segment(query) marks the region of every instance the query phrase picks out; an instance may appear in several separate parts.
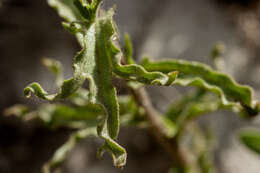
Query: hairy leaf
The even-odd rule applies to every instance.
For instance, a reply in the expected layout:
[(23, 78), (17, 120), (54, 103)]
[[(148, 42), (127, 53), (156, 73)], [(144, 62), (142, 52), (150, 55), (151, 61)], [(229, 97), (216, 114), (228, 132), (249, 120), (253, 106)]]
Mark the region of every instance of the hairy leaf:
[(121, 63), (121, 59), (122, 55), (119, 49), (111, 42), (110, 47), (111, 45), (111, 50), (114, 50), (111, 53), (114, 58), (112, 59), (113, 67), (114, 71), (113, 72), (120, 77), (131, 80), (146, 84), (152, 84), (169, 86), (170, 85), (174, 82), (178, 75), (178, 71), (172, 71), (166, 74), (164, 74), (160, 72), (149, 72), (145, 70), (142, 66), (136, 64), (122, 65)]
[(49, 5), (50, 6), (56, 9), (59, 15), (60, 16), (66, 20), (67, 22), (80, 21), (82, 18), (79, 11), (78, 10), (73, 4), (73, 0), (47, 0), (47, 1)]
[(252, 91), (249, 87), (242, 85), (237, 84), (231, 77), (225, 74), (212, 70), (209, 66), (199, 63), (180, 60), (167, 60), (155, 62), (152, 62), (147, 59), (145, 59), (142, 64), (145, 69), (149, 71), (159, 71), (164, 73), (168, 73), (172, 71), (179, 71), (179, 77), (173, 83), (184, 86), (195, 86), (207, 89), (208, 90), (217, 94), (221, 99), (222, 104), (226, 106), (233, 106), (242, 111), (247, 113), (247, 115), (258, 115), (259, 109), (253, 101), (252, 96)]
[[(45, 59), (44, 63), (47, 68), (55, 74), (59, 92), (54, 94), (50, 94), (43, 89), (38, 83), (32, 83), (23, 90), (26, 97), (30, 97), (32, 93), (42, 99), (50, 101), (54, 101), (67, 98), (73, 103), (73, 106), (66, 106), (62, 104), (48, 104), (41, 106), (37, 111), (29, 112), (22, 107), (13, 108), (13, 112), (22, 116), (29, 115), (38, 117), (48, 124), (54, 127), (58, 127), (63, 125), (81, 129), (84, 128), (83, 131), (78, 131), (71, 136), (67, 143), (56, 152), (53, 158), (45, 167), (45, 171), (49, 171), (50, 167), (54, 166), (63, 161), (66, 155), (76, 143), (78, 139), (81, 139), (93, 132), (93, 128), (97, 127), (95, 134), (104, 140), (104, 144), (98, 152), (100, 157), (104, 151), (110, 152), (113, 158), (114, 165), (118, 167), (123, 167), (126, 162), (126, 150), (115, 142), (118, 135), (119, 127), (119, 111), (123, 118), (122, 124), (140, 124), (144, 122), (144, 112), (129, 96), (124, 103), (121, 98), (118, 100), (116, 90), (112, 83), (113, 77), (120, 77), (134, 83), (150, 85), (152, 84), (169, 86), (174, 84), (185, 85), (192, 85), (206, 89), (215, 93), (221, 98), (221, 102), (217, 101), (207, 102), (210, 100), (204, 97), (188, 98), (178, 105), (178, 107), (170, 110), (167, 114), (172, 116), (171, 120), (167, 119), (171, 116), (162, 118), (163, 125), (167, 130), (166, 136), (172, 138), (177, 134), (176, 121), (180, 117), (188, 119), (204, 113), (218, 109), (221, 105), (234, 108), (249, 115), (256, 115), (259, 111), (259, 109), (252, 99), (252, 93), (249, 87), (243, 86), (236, 83), (227, 75), (217, 72), (202, 64), (198, 63), (174, 60), (170, 61), (155, 62), (151, 62), (147, 60), (141, 65), (136, 64), (133, 59), (133, 49), (129, 36), (125, 35), (125, 48), (124, 50), (126, 63), (122, 61), (123, 56), (122, 52), (115, 42), (117, 41), (118, 35), (116, 27), (113, 21), (114, 9), (100, 13), (98, 10), (102, 0), (48, 0), (49, 5), (55, 8), (59, 14), (65, 21), (62, 23), (64, 28), (75, 35), (82, 49), (75, 57), (73, 62), (74, 76), (64, 81), (63, 82), (62, 70), (59, 63), (50, 59)], [(89, 83), (89, 91), (81, 88), (86, 79)], [(183, 172), (187, 167), (181, 167)]]
[[(113, 28), (110, 26), (112, 18), (111, 12), (107, 13), (103, 18), (96, 18), (96, 12), (101, 1), (97, 0), (92, 1), (91, 4), (86, 4), (82, 1), (78, 0), (73, 1), (75, 5), (72, 9), (71, 1), (55, 0), (57, 1), (49, 1), (49, 4), (57, 9), (59, 13), (66, 21), (71, 23), (67, 28), (71, 27), (70, 29), (77, 36), (78, 40), (82, 47), (82, 49), (75, 58), (73, 63), (74, 73), (73, 77), (67, 80), (65, 80), (61, 86), (60, 91), (56, 94), (49, 94), (41, 88), (41, 86), (37, 83), (33, 83), (26, 87), (24, 91), (25, 96), (30, 97), (31, 93), (33, 93), (39, 97), (46, 100), (53, 101), (57, 99), (64, 99), (74, 94), (82, 85), (87, 78), (90, 84), (89, 97), (90, 104), (95, 104), (105, 111), (105, 115), (102, 121), (98, 126), (98, 135), (105, 140), (105, 144), (103, 148), (111, 152), (113, 157), (115, 166), (121, 167), (125, 164), (126, 156), (126, 152), (122, 147), (115, 143), (114, 139), (117, 137), (119, 129), (119, 106), (117, 102), (116, 91), (112, 84), (112, 66), (109, 52), (109, 48), (107, 45), (113, 34)], [(81, 30), (75, 28), (74, 22), (80, 26)], [(78, 19), (81, 21), (73, 21)]]
[(84, 73), (85, 68), (84, 63), (86, 60), (87, 56), (92, 56), (92, 52), (88, 52), (88, 50), (85, 45), (85, 47), (78, 54), (75, 58), (74, 65), (73, 63), (74, 71), (74, 75), (72, 78), (65, 80), (61, 86), (60, 91), (56, 94), (50, 94), (45, 91), (38, 83), (33, 83), (27, 86), (24, 90), (24, 94), (26, 97), (30, 97), (32, 92), (33, 93), (39, 97), (39, 98), (51, 101), (53, 101), (57, 99), (64, 99), (68, 97), (74, 93), (80, 88), (87, 76)]
[(126, 33), (125, 38), (125, 50), (126, 65), (122, 65), (121, 63), (123, 55), (122, 54), (121, 50), (113, 43), (113, 39), (117, 38), (118, 37), (116, 31), (115, 24), (114, 24), (112, 19), (112, 15), (111, 14), (111, 19), (109, 24), (108, 26), (112, 32), (111, 34), (111, 38), (108, 45), (110, 52), (111, 61), (113, 66), (113, 72), (118, 76), (122, 78), (131, 80), (146, 84), (148, 84), (167, 85), (165, 86), (171, 85), (178, 75), (178, 71), (172, 71), (167, 74), (166, 75), (160, 72), (148, 72), (141, 66), (135, 63), (132, 56), (133, 56), (133, 50), (131, 42), (129, 37)]

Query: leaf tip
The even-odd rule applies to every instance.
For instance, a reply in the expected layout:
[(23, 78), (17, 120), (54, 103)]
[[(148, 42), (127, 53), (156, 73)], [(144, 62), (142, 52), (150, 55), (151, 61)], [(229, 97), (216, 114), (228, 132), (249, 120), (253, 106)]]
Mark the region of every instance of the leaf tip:
[(179, 72), (178, 71), (174, 71), (172, 72), (171, 72), (167, 74), (168, 76), (168, 82), (167, 80), (166, 86), (169, 86), (173, 84), (175, 80), (178, 76)]
[(31, 96), (32, 88), (31, 87), (28, 87), (24, 88), (24, 94), (25, 98), (30, 98)]

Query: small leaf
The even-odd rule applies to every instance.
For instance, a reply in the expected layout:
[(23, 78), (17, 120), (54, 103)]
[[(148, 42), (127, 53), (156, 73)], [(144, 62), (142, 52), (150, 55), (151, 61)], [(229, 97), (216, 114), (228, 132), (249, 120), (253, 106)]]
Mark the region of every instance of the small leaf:
[(135, 61), (133, 59), (133, 48), (131, 40), (129, 35), (126, 33), (125, 36), (124, 51), (125, 58), (126, 62), (126, 64), (135, 64)]
[(58, 61), (53, 59), (47, 58), (43, 58), (42, 60), (42, 64), (51, 72), (55, 75), (56, 81), (57, 86), (61, 86), (63, 81), (63, 69), (62, 64)]
[(56, 100), (57, 99), (64, 99), (68, 97), (77, 91), (81, 86), (84, 82), (86, 77), (84, 73), (84, 66), (82, 66), (87, 56), (88, 56), (87, 49), (88, 48), (84, 47), (81, 52), (79, 52), (75, 59), (73, 66), (75, 71), (74, 74), (73, 78), (68, 79), (63, 82), (59, 91), (57, 94), (50, 94), (45, 91), (38, 83), (34, 82), (27, 86), (24, 90), (24, 94), (28, 99), (31, 95), (31, 93), (33, 93), (40, 98), (45, 100), (52, 101)]
[(73, 1), (74, 0), (47, 0), (47, 1), (49, 5), (50, 6), (57, 10), (58, 14), (68, 22), (79, 21), (82, 19), (81, 15), (78, 9), (74, 6)]
[(80, 13), (82, 17), (88, 21), (90, 25), (92, 23), (93, 23), (96, 17), (97, 10), (99, 6), (102, 1), (103, 0), (94, 0), (90, 3), (83, 3), (83, 1), (81, 0), (74, 0), (74, 5), (76, 6)]
[[(112, 156), (113, 160), (113, 163), (115, 167), (123, 168), (125, 166), (126, 162), (127, 155), (125, 149), (118, 144), (116, 142), (106, 135), (107, 132), (101, 131), (100, 129), (100, 132), (104, 134), (100, 134), (98, 135), (105, 140), (105, 144), (99, 149), (98, 153), (98, 157), (101, 158), (105, 150), (109, 152)], [(108, 129), (106, 128), (105, 128), (103, 129)]]

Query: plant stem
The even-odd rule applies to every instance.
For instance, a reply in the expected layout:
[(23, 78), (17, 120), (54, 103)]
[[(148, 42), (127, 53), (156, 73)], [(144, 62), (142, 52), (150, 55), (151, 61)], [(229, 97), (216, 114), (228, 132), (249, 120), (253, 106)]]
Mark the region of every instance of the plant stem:
[(141, 88), (137, 89), (130, 88), (130, 90), (134, 97), (137, 103), (144, 109), (146, 118), (150, 126), (151, 131), (152, 133), (167, 152), (173, 161), (176, 165), (176, 167), (181, 167), (181, 169), (186, 169), (188, 165), (188, 163), (187, 159), (183, 153), (181, 152), (178, 141), (178, 135), (172, 138), (168, 138), (166, 134), (166, 130), (160, 117), (161, 116), (159, 112), (154, 108), (151, 102), (151, 99), (148, 94), (145, 88)]

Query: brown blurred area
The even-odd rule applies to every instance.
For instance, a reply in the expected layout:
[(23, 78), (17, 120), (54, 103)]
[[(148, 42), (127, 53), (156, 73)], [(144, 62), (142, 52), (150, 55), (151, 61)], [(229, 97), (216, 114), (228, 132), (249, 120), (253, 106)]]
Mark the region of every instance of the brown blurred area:
[[(129, 32), (133, 40), (136, 60), (145, 55), (150, 55), (154, 59), (162, 57), (184, 58), (190, 60), (195, 60), (211, 64), (209, 57), (210, 52), (217, 41), (222, 41), (226, 46), (226, 51), (224, 55), (225, 64), (224, 71), (234, 76), (240, 83), (252, 85), (256, 89), (255, 98), (260, 98), (260, 45), (260, 2), (256, 0), (195, 0), (165, 0), (161, 1), (155, 0), (104, 0), (103, 8), (107, 8), (112, 4), (117, 4), (117, 12), (115, 17), (122, 36), (124, 32)], [(17, 103), (24, 103), (35, 106), (43, 101), (35, 98), (29, 100), (23, 99), (23, 87), (33, 81), (38, 81), (49, 91), (55, 91), (54, 78), (40, 65), (40, 59), (44, 56), (58, 59), (64, 64), (65, 77), (71, 76), (72, 72), (71, 62), (73, 57), (79, 49), (76, 40), (62, 28), (60, 19), (54, 10), (50, 8), (45, 0), (0, 0), (0, 55), (1, 59), (0, 68), (0, 173), (39, 173), (43, 163), (48, 160), (56, 149), (65, 142), (71, 130), (67, 129), (49, 130), (36, 121), (26, 123), (14, 117), (5, 117), (1, 114), (5, 108)], [(120, 130), (119, 142), (128, 150), (128, 160), (127, 165), (123, 171), (113, 168), (111, 158), (106, 154), (104, 160), (96, 159), (96, 151), (100, 144), (99, 140), (92, 138), (84, 140), (73, 150), (63, 166), (64, 173), (99, 173), (120, 172), (131, 173), (136, 172), (165, 173), (171, 165), (168, 156), (147, 131), (129, 127)], [(233, 113), (223, 111), (204, 117), (201, 121), (209, 122), (214, 130), (218, 143), (215, 150), (215, 162), (219, 173), (240, 173), (245, 172), (260, 173), (260, 159), (241, 146), (234, 137), (238, 129), (253, 124), (244, 121)], [(148, 87), (156, 108), (163, 112), (175, 96), (179, 97), (184, 90), (180, 88), (164, 88), (163, 91), (157, 87)], [(254, 126), (260, 126), (259, 121), (255, 119)]]

